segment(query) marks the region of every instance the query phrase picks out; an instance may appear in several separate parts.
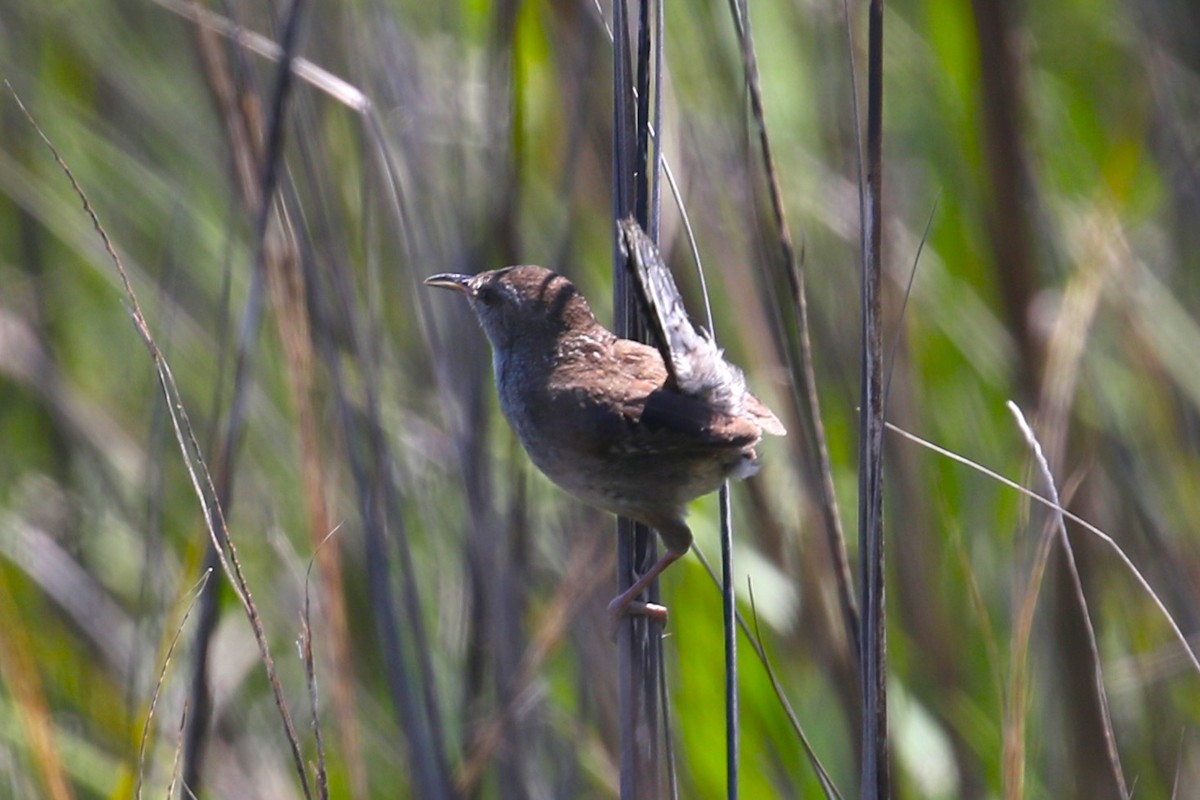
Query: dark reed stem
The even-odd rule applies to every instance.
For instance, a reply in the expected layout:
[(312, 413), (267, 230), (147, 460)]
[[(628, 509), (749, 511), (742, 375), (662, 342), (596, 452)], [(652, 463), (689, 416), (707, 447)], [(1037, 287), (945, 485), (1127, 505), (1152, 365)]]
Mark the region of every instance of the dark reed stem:
[(783, 204), (782, 192), (767, 129), (751, 25), (745, 0), (730, 0), (730, 7), (739, 39), (752, 116), (755, 122), (767, 180), (773, 220), (779, 237), (778, 243), (797, 318), (799, 353), (799, 365), (792, 364), (792, 369), (797, 375), (803, 400), (796, 402), (804, 408), (803, 421), (811, 462), (817, 465), (817, 484), (821, 510), (846, 634), (851, 646), (857, 650), (860, 636), (859, 612), (855, 600), (844, 536), (834, 485), (833, 473), (817, 386), (808, 315), (808, 305), (802, 254), (798, 258)]
[(883, 0), (871, 0), (868, 15), (868, 72), (865, 198), (862, 213), (862, 341), (859, 470), (860, 607), (862, 615), (860, 665), (863, 705), (862, 728), (861, 798), (879, 800), (890, 797), (890, 775), (888, 745), (886, 684), (887, 651), (885, 601), (885, 562), (882, 509), (884, 407), (883, 402), (882, 270), (881, 266), (882, 202), (882, 112)]
[[(644, 339), (645, 331), (639, 320), (636, 303), (615, 232), (617, 221), (641, 210), (638, 222), (647, 225), (645, 181), (648, 134), (644, 130), (644, 112), (640, 124), (631, 60), (626, 0), (619, 0), (613, 5), (614, 65), (613, 190), (614, 237), (613, 242), (614, 298), (614, 333), (625, 338)], [(657, 720), (657, 672), (661, 667), (661, 645), (651, 620), (630, 614), (621, 620), (618, 635), (618, 697), (620, 769), (620, 797), (625, 800), (657, 797), (659, 778)], [(653, 534), (647, 527), (620, 517), (617, 522), (617, 584), (621, 592), (634, 583), (636, 573), (649, 567), (656, 557)], [(648, 47), (639, 47), (638, 82), (649, 80)]]
[[(245, 118), (241, 118), (244, 149), (239, 161), (250, 171), (256, 163), (260, 170), (257, 189), (242, 187), (247, 208), (255, 217), (256, 242), (250, 289), (242, 319), (234, 368), (233, 391), (222, 444), (215, 463), (216, 489), (212, 511), (221, 508), (226, 515), (232, 506), (236, 455), (241, 435), (249, 372), (262, 306), (265, 261), (268, 257), (266, 237), (281, 160), (287, 103), (293, 81), (292, 64), (299, 42), (299, 35), (304, 9), (303, 0), (294, 0), (284, 17), (281, 47), (282, 56), (276, 72), (264, 142), (257, 143)], [(183, 770), (183, 783), (196, 793), (200, 790), (205, 739), (211, 710), (207, 661), (213, 633), (219, 616), (217, 608), (220, 584), (214, 582), (203, 592), (196, 635), (191, 692), (194, 709), (186, 728)], [(226, 541), (210, 543), (204, 564), (208, 568), (216, 567), (216, 546), (229, 546)], [(301, 765), (299, 771), (305, 794), (309, 794), (306, 772)], [(210, 526), (220, 530), (224, 528), (210, 522)]]
[(737, 665), (737, 650), (736, 593), (734, 584), (732, 518), (729, 486), (726, 482), (719, 491), (722, 568), (721, 585), (725, 667), (726, 752), (727, 796), (728, 800), (735, 800), (738, 796), (739, 743), (739, 711)]

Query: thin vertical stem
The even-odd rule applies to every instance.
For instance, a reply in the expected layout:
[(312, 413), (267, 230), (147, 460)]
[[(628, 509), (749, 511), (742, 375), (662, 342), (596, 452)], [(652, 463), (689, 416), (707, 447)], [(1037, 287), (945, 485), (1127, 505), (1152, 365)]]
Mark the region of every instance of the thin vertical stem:
[(739, 734), (739, 703), (738, 699), (736, 597), (734, 578), (732, 538), (732, 514), (728, 482), (721, 486), (719, 494), (722, 560), (722, 600), (725, 664), (726, 744), (727, 800), (735, 800), (738, 796)]
[[(625, 800), (657, 797), (659, 780), (657, 718), (658, 671), (661, 667), (661, 642), (649, 619), (627, 615), (621, 622), (618, 634), (618, 696), (620, 768), (620, 797)], [(648, 88), (644, 88), (636, 99), (630, 61), (629, 30), (625, 0), (613, 3), (614, 65), (613, 225), (637, 210), (639, 224), (647, 224), (648, 106)], [(618, 521), (617, 586), (622, 591), (634, 583), (636, 574), (656, 561), (653, 535), (647, 527), (619, 517)], [(644, 337), (617, 238), (614, 234), (614, 329), (618, 336), (637, 340)], [(649, 85), (649, 31), (639, 34), (638, 85)], [(648, 0), (642, 0), (640, 30), (645, 32)]]
[(871, 0), (868, 16), (868, 70), (866, 182), (862, 211), (862, 348), (859, 465), (860, 581), (862, 621), (860, 655), (863, 705), (862, 728), (861, 798), (876, 800), (890, 797), (887, 727), (886, 681), (887, 654), (884, 579), (885, 561), (882, 512), (882, 455), (884, 420), (882, 381), (883, 376), (881, 243), (882, 85), (883, 0)]

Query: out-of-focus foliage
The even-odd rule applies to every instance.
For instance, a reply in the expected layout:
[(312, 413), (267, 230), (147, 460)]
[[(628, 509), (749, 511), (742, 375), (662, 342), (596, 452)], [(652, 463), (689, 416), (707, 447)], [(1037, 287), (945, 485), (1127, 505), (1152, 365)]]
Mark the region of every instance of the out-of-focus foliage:
[[(203, 46), (183, 1), (7, 0), (0, 9), (0, 70), (61, 152), (121, 255), (154, 336), (168, 359), (209, 466), (222, 464), (231, 418), (240, 423), (226, 471), (228, 525), (264, 625), (307, 762), (318, 758), (297, 641), (310, 594), (320, 722), (334, 797), (420, 797), (433, 784), (476, 798), (616, 796), (615, 650), (604, 608), (613, 591), (610, 519), (577, 506), (532, 469), (496, 409), (486, 342), (462, 304), (419, 285), (426, 274), (541, 262), (571, 276), (605, 321), (611, 314), (611, 47), (593, 2), (309, 2), (297, 54), (371, 100), (366, 111), (302, 75), (289, 93), (274, 217), (262, 246), (254, 207), (237, 175), (239, 146), (214, 87), (231, 80), (248, 119), (270, 122), (277, 63), (219, 36)], [(1143, 571), (1187, 636), (1200, 632), (1200, 370), (1200, 59), (1200, 12), (1188, 1), (1028, 3), (895, 1), (886, 10), (884, 188), (887, 308), (896, 345), (888, 409), (893, 422), (1042, 491), (1005, 401), (1013, 398), (1033, 420), (1068, 506), (1109, 533)], [(202, 570), (208, 538), (152, 364), (134, 329), (116, 271), (71, 186), (7, 92), (0, 117), (0, 797), (124, 797), (134, 792), (142, 730), (166, 655)], [(897, 437), (888, 440), (887, 504), (893, 764), (898, 797), (1115, 797), (1079, 610), (1057, 548), (1042, 583), (1026, 661), (1015, 659), (1018, 614), (1049, 515), (991, 479)], [(856, 692), (779, 325), (791, 301), (761, 289), (779, 266), (727, 3), (667, 3), (664, 147), (700, 245), (717, 335), (793, 434), (762, 445), (764, 473), (734, 490), (741, 586), (752, 585), (763, 641), (802, 724), (844, 795), (856, 793)], [(769, 126), (792, 230), (802, 237), (818, 376), (845, 529), (854, 532), (858, 208), (850, 56), (842, 4), (759, 0), (750, 4)], [(1109, 548), (1072, 526), (1124, 774), (1140, 798), (1200, 784), (1200, 684), (1159, 611)], [(213, 708), (200, 770), (203, 797), (300, 797), (279, 716), (246, 618), (220, 571), (219, 615), (208, 657)], [(724, 796), (719, 594), (691, 556), (664, 575), (671, 726), (683, 798)], [(742, 647), (742, 797), (820, 797), (818, 786), (759, 663)], [(147, 796), (163, 796), (171, 780), (198, 650), (193, 612), (166, 669), (144, 759)], [(664, 192), (664, 245), (697, 318), (704, 307), (675, 202)], [(280, 8), (236, 1), (208, 9), (275, 41)], [(700, 548), (716, 554), (716, 501), (709, 497), (691, 510)], [(862, 75), (862, 8), (850, 4), (853, 54)], [(933, 220), (905, 307), (904, 294), (929, 214)]]

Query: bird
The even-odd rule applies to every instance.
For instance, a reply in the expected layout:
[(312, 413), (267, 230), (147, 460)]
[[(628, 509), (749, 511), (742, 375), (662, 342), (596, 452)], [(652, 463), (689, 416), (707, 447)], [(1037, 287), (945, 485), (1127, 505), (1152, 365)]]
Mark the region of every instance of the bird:
[(694, 537), (685, 520), (689, 502), (718, 489), (726, 479), (744, 479), (758, 472), (760, 464), (756, 448), (764, 433), (781, 436), (787, 433), (777, 416), (748, 390), (742, 371), (728, 362), (709, 333), (691, 322), (671, 275), (652, 241), (631, 218), (618, 223), (619, 240), (657, 347), (617, 336), (599, 322), (581, 292), (566, 276), (537, 265), (515, 265), (471, 275), (444, 273), (427, 277), (425, 285), (463, 293), (490, 343), (500, 410), (534, 465), (556, 485), (588, 505), (640, 522), (656, 530), (666, 549), (656, 563), (608, 605), (614, 617), (635, 610), (665, 619), (665, 608), (635, 601), (665, 569), (689, 550)]

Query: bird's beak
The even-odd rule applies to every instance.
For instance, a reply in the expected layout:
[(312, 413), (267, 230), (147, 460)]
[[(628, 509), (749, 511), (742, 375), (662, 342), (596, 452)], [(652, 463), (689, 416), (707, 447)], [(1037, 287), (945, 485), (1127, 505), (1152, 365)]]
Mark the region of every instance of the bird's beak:
[(472, 276), (457, 274), (445, 273), (431, 276), (425, 279), (424, 285), (456, 290), (468, 295), (475, 294), (470, 284)]

